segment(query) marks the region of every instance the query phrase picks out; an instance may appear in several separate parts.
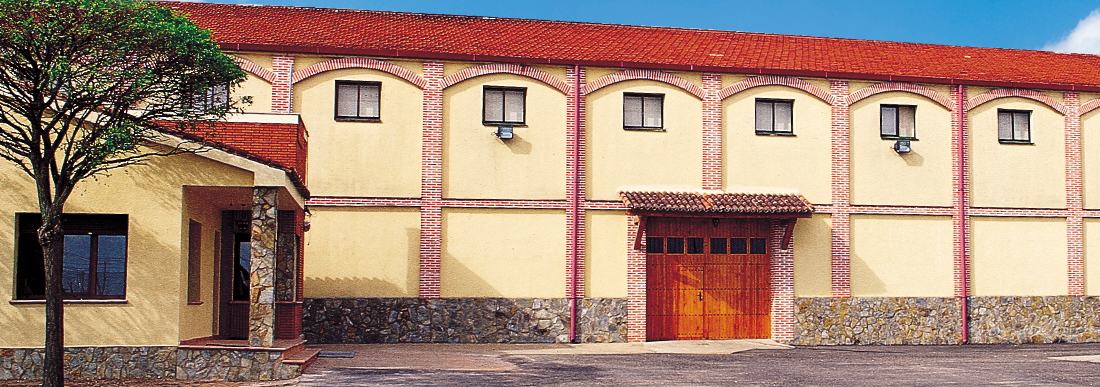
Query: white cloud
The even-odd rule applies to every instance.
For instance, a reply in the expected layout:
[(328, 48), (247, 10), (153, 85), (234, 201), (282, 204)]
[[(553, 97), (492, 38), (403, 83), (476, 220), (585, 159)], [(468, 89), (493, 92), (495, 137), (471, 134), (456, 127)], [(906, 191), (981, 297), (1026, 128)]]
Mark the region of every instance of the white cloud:
[(1043, 50), (1072, 53), (1100, 54), (1100, 9), (1092, 11), (1086, 18), (1082, 19), (1074, 29), (1062, 40), (1056, 43), (1046, 45)]

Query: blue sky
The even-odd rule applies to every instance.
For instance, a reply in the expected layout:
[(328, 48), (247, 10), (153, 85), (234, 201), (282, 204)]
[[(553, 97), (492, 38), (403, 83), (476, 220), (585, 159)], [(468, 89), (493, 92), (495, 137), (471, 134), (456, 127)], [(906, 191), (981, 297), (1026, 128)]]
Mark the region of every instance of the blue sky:
[[(954, 0), (878, 1), (777, 0), (771, 1), (729, 1), (624, 0), (601, 1), (561, 0), (546, 1), (512, 0), (466, 0), (444, 1), (406, 0), (211, 0), (216, 2), (323, 7), (541, 19), (711, 29), (955, 45), (1028, 49), (1055, 49), (1059, 51), (1100, 53), (1100, 13), (1092, 13), (1100, 7), (1097, 1), (974, 1)], [(1077, 34), (1067, 42), (1063, 43), (1071, 33)]]

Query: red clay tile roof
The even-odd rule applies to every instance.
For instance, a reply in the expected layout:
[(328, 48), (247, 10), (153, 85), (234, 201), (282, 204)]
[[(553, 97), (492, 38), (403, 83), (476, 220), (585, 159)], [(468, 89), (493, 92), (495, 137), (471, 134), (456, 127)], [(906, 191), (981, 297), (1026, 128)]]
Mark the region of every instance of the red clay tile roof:
[(197, 24), (212, 31), (225, 50), (427, 58), (465, 60), (594, 65), (616, 67), (646, 67), (662, 69), (928, 82), (1100, 91), (1100, 56), (1024, 50), (999, 49), (690, 29), (408, 13), (274, 6), (249, 6), (207, 3), (161, 2), (165, 6), (184, 12)]
[(722, 213), (757, 214), (791, 213), (808, 214), (813, 213), (813, 206), (799, 194), (789, 193), (742, 193), (720, 192), (681, 192), (649, 191), (620, 191), (619, 195), (628, 209), (637, 211)]

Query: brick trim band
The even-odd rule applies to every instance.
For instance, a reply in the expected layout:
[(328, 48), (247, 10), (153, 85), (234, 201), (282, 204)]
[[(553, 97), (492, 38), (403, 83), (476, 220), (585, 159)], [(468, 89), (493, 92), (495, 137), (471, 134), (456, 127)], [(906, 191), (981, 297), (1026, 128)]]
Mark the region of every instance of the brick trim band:
[(939, 104), (949, 110), (955, 110), (955, 104), (949, 97), (939, 93), (927, 87), (917, 84), (898, 82), (883, 82), (866, 87), (851, 94), (848, 98), (849, 104), (854, 104), (859, 101), (879, 93), (897, 91), (915, 94), (923, 96)]
[(231, 56), (238, 64), (241, 69), (253, 74), (269, 83), (274, 83), (276, 78), (275, 73), (249, 60), (235, 56)]
[(1083, 116), (1083, 115), (1099, 108), (1100, 108), (1100, 98), (1097, 98), (1081, 105), (1078, 109), (1078, 116)]
[(538, 80), (568, 95), (572, 92), (572, 87), (564, 81), (548, 73), (529, 66), (507, 63), (494, 63), (480, 65), (464, 69), (443, 78), (442, 87), (444, 89), (469, 79), (480, 76), (493, 74), (508, 73), (527, 77)]
[(828, 91), (800, 79), (784, 76), (764, 75), (750, 78), (740, 81), (724, 88), (719, 93), (719, 100), (723, 100), (733, 95), (748, 89), (756, 87), (774, 85), (786, 86), (804, 91), (820, 99), (831, 106), (834, 102), (834, 98)]
[(587, 83), (584, 89), (584, 94), (588, 95), (603, 87), (620, 82), (632, 80), (651, 80), (665, 83), (682, 89), (701, 99), (706, 95), (705, 91), (700, 87), (678, 76), (666, 72), (646, 69), (633, 69), (622, 71), (604, 76), (592, 82)]
[(426, 81), (420, 76), (406, 68), (389, 63), (369, 58), (355, 57), (346, 57), (326, 61), (312, 65), (302, 70), (296, 71), (292, 74), (292, 83), (297, 83), (311, 76), (324, 72), (342, 69), (353, 68), (362, 68), (378, 70), (397, 76), (415, 85), (420, 89), (424, 89), (426, 85)]
[(1016, 89), (1002, 88), (988, 91), (972, 98), (966, 102), (966, 110), (969, 111), (983, 104), (999, 98), (1016, 97), (1030, 99), (1045, 104), (1065, 116), (1068, 112), (1066, 107), (1049, 96), (1033, 90), (1025, 89)]

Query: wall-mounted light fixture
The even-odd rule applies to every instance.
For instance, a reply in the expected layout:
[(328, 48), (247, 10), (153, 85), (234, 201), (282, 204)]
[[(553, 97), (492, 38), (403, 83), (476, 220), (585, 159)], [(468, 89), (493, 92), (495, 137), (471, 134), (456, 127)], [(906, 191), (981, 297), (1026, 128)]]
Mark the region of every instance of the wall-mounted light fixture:
[(720, 218), (712, 218), (712, 223), (715, 228), (717, 228), (720, 224)]
[(892, 148), (899, 154), (903, 154), (911, 152), (911, 144), (910, 140), (897, 140)]
[(507, 126), (498, 126), (497, 129), (496, 135), (499, 139), (504, 140), (513, 139), (513, 127)]

